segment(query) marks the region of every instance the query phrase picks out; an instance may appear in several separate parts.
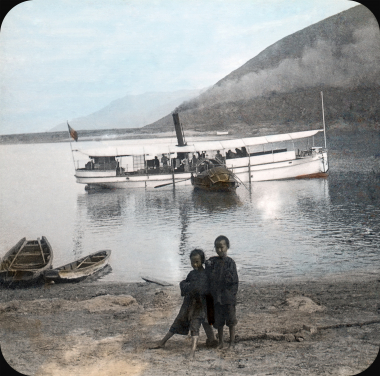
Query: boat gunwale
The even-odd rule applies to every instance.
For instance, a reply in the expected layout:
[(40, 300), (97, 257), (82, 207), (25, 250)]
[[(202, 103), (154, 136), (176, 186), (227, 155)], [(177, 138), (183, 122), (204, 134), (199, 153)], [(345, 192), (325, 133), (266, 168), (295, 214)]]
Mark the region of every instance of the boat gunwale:
[[(93, 252), (93, 253), (83, 257), (79, 259), (61, 266), (56, 268), (51, 269), (58, 272), (65, 272), (70, 273), (68, 272), (76, 273), (93, 267), (97, 265), (100, 265), (109, 258), (111, 254), (111, 250), (100, 250), (102, 251)], [(96, 255), (101, 252), (106, 252), (105, 256), (100, 260), (98, 261), (91, 262), (91, 265), (88, 266), (83, 268), (77, 269), (79, 268), (71, 269), (63, 269), (66, 267), (74, 264), (77, 265), (86, 259), (86, 258), (95, 256)]]

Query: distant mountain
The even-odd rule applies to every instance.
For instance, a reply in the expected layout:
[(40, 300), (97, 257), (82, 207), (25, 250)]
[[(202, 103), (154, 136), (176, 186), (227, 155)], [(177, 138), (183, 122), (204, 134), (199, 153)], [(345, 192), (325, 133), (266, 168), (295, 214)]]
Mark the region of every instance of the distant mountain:
[[(112, 102), (107, 106), (87, 116), (70, 120), (69, 122), (72, 127), (77, 130), (93, 130), (104, 129), (127, 128), (138, 128), (158, 120), (183, 102), (199, 95), (202, 90), (182, 90), (173, 92), (152, 92), (139, 95), (128, 95)], [(62, 123), (51, 129), (52, 132), (67, 130), (67, 123)]]
[[(177, 109), (184, 129), (211, 130), (229, 130), (254, 134), (287, 130), (292, 131), (308, 129), (314, 126), (321, 126), (322, 122), (320, 91), (324, 93), (327, 127), (353, 127), (363, 125), (378, 126), (380, 121), (380, 29), (375, 17), (366, 7), (359, 5), (317, 23), (284, 38), (270, 46), (236, 70), (232, 72), (196, 98), (183, 102)], [(168, 115), (146, 127), (164, 130), (173, 128), (172, 116)]]

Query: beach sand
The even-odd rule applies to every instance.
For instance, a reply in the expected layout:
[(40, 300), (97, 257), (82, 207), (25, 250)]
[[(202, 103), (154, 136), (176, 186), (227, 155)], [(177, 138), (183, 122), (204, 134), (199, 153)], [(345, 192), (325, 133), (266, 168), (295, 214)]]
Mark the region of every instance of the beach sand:
[[(0, 288), (0, 342), (3, 356), (14, 369), (26, 375), (50, 376), (87, 375), (207, 375), (355, 375), (367, 369), (378, 355), (380, 343), (380, 274), (375, 271), (349, 273), (331, 276), (315, 280), (291, 280), (279, 283), (240, 283), (237, 308), (237, 342), (235, 348), (219, 350), (205, 347), (206, 334), (201, 330), (198, 348), (194, 360), (188, 358), (191, 342), (191, 337), (176, 335), (169, 340), (163, 349), (152, 350), (148, 349), (166, 334), (181, 305), (180, 286), (163, 286), (146, 282), (136, 283), (82, 282), (74, 284), (62, 284), (42, 285), (30, 288)], [(228, 328), (225, 332), (228, 341)]]

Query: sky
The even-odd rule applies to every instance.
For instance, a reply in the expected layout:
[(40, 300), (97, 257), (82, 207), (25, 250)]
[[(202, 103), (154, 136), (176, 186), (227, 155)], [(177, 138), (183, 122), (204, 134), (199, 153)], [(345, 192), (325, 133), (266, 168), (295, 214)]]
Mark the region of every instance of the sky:
[(360, 3), (346, 0), (147, 0), (33, 0), (19, 4), (8, 13), (1, 26), (0, 37), (0, 134), (44, 132), (67, 120), (87, 115), (126, 95), (136, 95), (148, 92), (168, 92), (198, 89), (209, 87), (274, 43), (286, 36)]

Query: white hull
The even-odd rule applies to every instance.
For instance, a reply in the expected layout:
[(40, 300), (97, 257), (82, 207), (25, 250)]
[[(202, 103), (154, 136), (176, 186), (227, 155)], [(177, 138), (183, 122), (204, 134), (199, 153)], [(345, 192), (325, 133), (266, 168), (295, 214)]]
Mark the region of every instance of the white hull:
[(61, 279), (68, 280), (72, 280), (81, 279), (92, 275), (98, 271), (104, 268), (109, 263), (109, 259), (107, 259), (102, 262), (99, 263), (95, 266), (93, 266), (79, 270), (77, 269), (73, 271), (74, 270), (61, 270), (57, 273)]
[[(275, 180), (320, 177), (326, 176), (328, 169), (327, 151), (323, 153), (298, 159), (285, 160), (281, 160), (270, 163), (259, 164), (248, 166), (248, 158), (241, 158), (247, 160), (244, 166), (234, 166), (233, 163), (228, 163), (236, 160), (228, 160), (227, 165), (238, 177), (242, 181), (250, 181), (249, 170), (251, 174), (251, 181), (255, 182)], [(251, 156), (251, 164), (254, 157)]]
[[(112, 188), (153, 188), (158, 185), (167, 184), (173, 183), (173, 178), (171, 174), (150, 175), (124, 176), (116, 176), (111, 177), (95, 177), (91, 176), (85, 177), (76, 175), (77, 183), (87, 184), (91, 187)], [(189, 173), (176, 173), (174, 176), (176, 185), (191, 185), (191, 180), (190, 182), (191, 174)]]
[[(233, 171), (241, 181), (250, 181), (249, 170), (252, 182), (299, 178), (323, 177), (327, 175), (328, 167), (327, 152), (319, 153), (300, 158), (296, 156), (294, 150), (282, 153), (231, 159), (226, 160), (226, 167)], [(172, 174), (159, 174), (143, 175), (117, 176), (115, 171), (96, 171), (77, 170), (76, 175), (77, 183), (86, 184), (91, 188), (153, 188), (159, 185), (174, 183)], [(175, 185), (191, 185), (191, 173), (187, 172), (174, 173)]]

